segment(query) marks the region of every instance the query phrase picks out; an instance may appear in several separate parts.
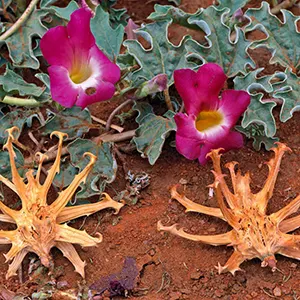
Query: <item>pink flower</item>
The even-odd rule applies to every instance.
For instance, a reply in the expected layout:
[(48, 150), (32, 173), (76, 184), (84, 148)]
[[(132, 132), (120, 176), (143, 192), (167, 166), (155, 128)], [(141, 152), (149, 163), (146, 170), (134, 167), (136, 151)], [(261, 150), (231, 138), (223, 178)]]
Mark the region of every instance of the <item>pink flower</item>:
[(110, 99), (114, 95), (115, 89), (114, 85), (120, 78), (120, 70), (118, 66), (110, 61), (96, 45), (95, 39), (90, 30), (90, 20), (92, 16), (91, 11), (85, 8), (80, 8), (73, 12), (70, 20), (67, 26), (58, 26), (48, 30), (41, 40), (40, 44), (41, 50), (45, 58), (51, 66), (48, 69), (50, 77), (50, 84), (52, 99), (58, 102), (65, 107), (79, 106), (83, 108), (90, 104)]
[(250, 102), (250, 96), (246, 91), (230, 90), (226, 90), (222, 92), (222, 98), (219, 97), (220, 92), (227, 78), (221, 67), (216, 64), (208, 63), (199, 68), (198, 73), (188, 69), (175, 70), (174, 75), (175, 85), (178, 92), (183, 100), (187, 114), (179, 113), (175, 115), (175, 121), (177, 125), (176, 140), (176, 147), (179, 153), (191, 160), (198, 158), (200, 164), (205, 164), (207, 160), (206, 155), (213, 149), (222, 148), (226, 151), (243, 146), (243, 138), (241, 134), (232, 130), (241, 115), (246, 109)]

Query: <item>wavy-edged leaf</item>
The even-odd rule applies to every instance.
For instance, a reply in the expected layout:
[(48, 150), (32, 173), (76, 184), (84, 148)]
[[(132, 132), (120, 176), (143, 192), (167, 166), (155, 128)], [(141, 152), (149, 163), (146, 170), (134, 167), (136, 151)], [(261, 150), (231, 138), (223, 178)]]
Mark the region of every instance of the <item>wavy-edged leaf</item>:
[(253, 139), (253, 146), (256, 151), (259, 151), (263, 143), (267, 151), (274, 147), (275, 142), (279, 141), (280, 140), (276, 137), (266, 137), (263, 125), (260, 125), (253, 123), (251, 124), (245, 128), (241, 126), (237, 126), (234, 128), (248, 137), (246, 138)]
[(187, 51), (184, 46), (185, 42), (191, 38), (187, 36), (184, 37), (178, 46), (173, 45), (168, 39), (167, 35), (169, 26), (172, 21), (162, 21), (148, 24), (137, 30), (137, 34), (142, 36), (151, 43), (151, 48), (146, 50), (137, 40), (126, 40), (123, 45), (127, 47), (129, 53), (133, 56), (140, 65), (140, 69), (132, 73), (133, 86), (138, 86), (142, 83), (150, 80), (158, 74), (167, 74), (168, 78), (168, 87), (173, 83), (173, 73), (176, 69), (187, 68), (191, 68), (195, 67), (195, 63), (189, 63), (186, 59)]
[(85, 133), (87, 133), (91, 128), (96, 128), (92, 123), (91, 117), (90, 113), (88, 109), (82, 109), (78, 107), (74, 106), (74, 107), (65, 109), (61, 111), (55, 115), (49, 120), (46, 123), (41, 129), (43, 135), (47, 135), (54, 131), (54, 130), (63, 132), (68, 134), (68, 139), (74, 139), (81, 136)]
[[(300, 79), (287, 68), (285, 72), (277, 72), (272, 75), (258, 77), (260, 72), (264, 69), (258, 69), (248, 73), (246, 76), (237, 76), (234, 80), (235, 89), (242, 90), (247, 90), (251, 97), (251, 102), (245, 113), (242, 121), (242, 125), (244, 128), (251, 124), (260, 124), (264, 126), (265, 136), (272, 137), (276, 134), (276, 124), (272, 112), (273, 108), (277, 105), (275, 98), (279, 98), (283, 101), (280, 114), (280, 121), (285, 122), (291, 118), (294, 112), (300, 109), (299, 88)], [(262, 92), (269, 94), (271, 98), (266, 100), (262, 100), (263, 96)]]
[(32, 125), (32, 120), (35, 116), (39, 121), (39, 118), (35, 111), (36, 110), (32, 110), (28, 109), (26, 110), (18, 110), (12, 111), (3, 116), (0, 120), (0, 144), (4, 144), (5, 141), (7, 137), (7, 133), (6, 130), (14, 126), (17, 126), (21, 132), (25, 124), (29, 127), (33, 126)]
[(49, 8), (51, 9), (55, 12), (56, 16), (65, 20), (69, 21), (72, 13), (79, 8), (78, 4), (74, 1), (71, 1), (66, 7), (62, 7), (52, 6)]
[(0, 75), (0, 84), (5, 92), (12, 94), (17, 92), (20, 96), (32, 96), (39, 97), (44, 92), (45, 88), (39, 87), (32, 83), (29, 83), (25, 81), (22, 77), (11, 70), (7, 67), (5, 73), (2, 75)]
[(88, 158), (83, 158), (83, 154), (86, 152), (90, 152), (97, 156), (97, 160), (85, 183), (81, 185), (81, 189), (76, 195), (76, 199), (88, 198), (94, 195), (100, 195), (103, 191), (105, 187), (106, 183), (110, 183), (113, 182), (116, 176), (117, 168), (117, 164), (116, 160), (112, 151), (112, 143), (105, 143), (97, 144), (90, 140), (80, 139), (76, 139), (75, 141), (69, 144), (67, 148), (70, 155), (72, 165), (81, 170), (86, 166), (88, 162)]
[(281, 10), (283, 17), (283, 22), (280, 21), (275, 15), (271, 14), (269, 5), (267, 2), (263, 2), (260, 8), (256, 8), (248, 9), (245, 15), (250, 18), (252, 22), (245, 28), (247, 32), (258, 29), (265, 33), (268, 36), (258, 41), (254, 41), (251, 45), (251, 48), (265, 47), (271, 50), (272, 54), (270, 61), (271, 64), (278, 63), (285, 67), (289, 68), (296, 74), (297, 70), (299, 70), (300, 62), (300, 35), (297, 29), (296, 23), (300, 18), (295, 16), (289, 11), (285, 10)]
[[(146, 112), (139, 112), (138, 122), (139, 126), (136, 132), (136, 136), (132, 139), (136, 145), (137, 149), (142, 155), (142, 157), (147, 157), (150, 164), (153, 165), (159, 157), (162, 151), (165, 140), (171, 131), (176, 131), (176, 124), (174, 118), (175, 113), (170, 111), (166, 112), (163, 116), (158, 116), (154, 114), (149, 112), (151, 110), (146, 105)], [(145, 117), (141, 118), (142, 114)]]
[[(7, 151), (0, 151), (0, 174), (6, 178), (11, 179), (12, 175), (11, 174), (11, 167), (10, 163), (9, 154)], [(16, 166), (20, 175), (23, 176), (24, 172), (26, 171), (24, 167), (24, 158), (22, 154), (19, 149), (14, 147), (14, 150), (16, 154), (15, 160)]]
[(229, 8), (230, 12), (231, 15), (239, 9), (244, 7), (249, 1), (250, 0), (218, 0), (219, 4), (217, 7), (217, 9), (221, 10), (225, 8)]
[(95, 15), (91, 22), (91, 30), (95, 37), (96, 42), (100, 49), (104, 51), (105, 53), (110, 59), (115, 61), (120, 52), (121, 45), (123, 40), (124, 32), (124, 27), (120, 24), (115, 28), (111, 27), (109, 19), (109, 13), (105, 12), (99, 4), (96, 9)]
[(203, 45), (194, 40), (187, 40), (186, 47), (189, 52), (189, 57), (194, 57), (203, 61), (203, 63), (212, 62), (219, 64), (224, 70), (228, 77), (232, 77), (241, 72), (241, 73), (245, 74), (247, 65), (255, 68), (255, 64), (249, 55), (247, 51), (250, 45), (250, 42), (246, 40), (243, 31), (239, 28), (235, 26), (236, 38), (233, 43), (230, 39), (230, 29), (224, 22), (224, 18), (228, 13), (227, 9), (220, 11), (213, 6), (210, 6), (198, 15), (192, 16), (188, 19), (188, 23), (196, 25), (205, 32), (206, 36), (207, 45)]
[(199, 28), (197, 25), (188, 23), (188, 19), (192, 16), (196, 16), (200, 14), (203, 10), (202, 8), (198, 9), (197, 12), (193, 13), (188, 13), (184, 11), (179, 8), (169, 5), (163, 5), (155, 4), (154, 8), (154, 12), (151, 13), (148, 17), (148, 19), (150, 19), (154, 21), (162, 21), (171, 20), (174, 24), (178, 24), (185, 27), (197, 30), (199, 30)]
[(38, 60), (34, 54), (32, 47), (32, 42), (33, 38), (38, 37), (42, 37), (47, 30), (47, 28), (43, 25), (41, 21), (48, 13), (48, 11), (35, 9), (30, 15), (26, 21), (14, 34), (9, 37), (4, 41), (7, 46), (9, 51), (9, 55), (12, 61), (14, 66), (18, 67), (27, 68), (38, 69), (40, 65)]
[(282, 122), (286, 122), (288, 120), (292, 117), (294, 112), (300, 110), (300, 78), (293, 73), (288, 69), (286, 69), (285, 73), (284, 73), (286, 77), (283, 81), (284, 86), (279, 89), (275, 90), (273, 97), (276, 98), (280, 99), (283, 101), (280, 114), (280, 119)]

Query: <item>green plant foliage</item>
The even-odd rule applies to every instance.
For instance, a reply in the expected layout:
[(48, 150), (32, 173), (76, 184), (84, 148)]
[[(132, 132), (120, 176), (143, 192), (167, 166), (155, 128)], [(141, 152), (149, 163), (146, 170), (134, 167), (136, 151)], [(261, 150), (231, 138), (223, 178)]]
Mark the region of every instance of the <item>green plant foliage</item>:
[(282, 105), (280, 115), (280, 119), (282, 122), (286, 122), (288, 120), (292, 117), (294, 112), (300, 110), (300, 78), (293, 73), (288, 69), (286, 69), (285, 74), (285, 78), (283, 82), (285, 86), (278, 89), (274, 92), (273, 97), (277, 98), (282, 100)]
[(68, 134), (68, 139), (74, 139), (81, 136), (85, 133), (87, 133), (90, 129), (95, 127), (92, 122), (89, 110), (87, 109), (82, 110), (81, 108), (75, 106), (68, 109), (67, 108), (63, 110), (56, 114), (47, 121), (45, 125), (41, 128), (43, 135), (49, 135), (53, 130), (63, 132)]
[(170, 111), (166, 112), (163, 116), (158, 116), (152, 113), (152, 107), (144, 103), (143, 105), (135, 105), (134, 109), (138, 110), (138, 116), (136, 120), (138, 122), (139, 126), (136, 131), (136, 135), (133, 139), (138, 151), (142, 154), (142, 157), (147, 157), (151, 165), (154, 165), (161, 153), (165, 140), (171, 131), (176, 131), (176, 125), (174, 119), (175, 113)]
[(128, 25), (126, 20), (130, 17), (126, 14), (127, 10), (123, 8), (124, 9), (116, 9), (112, 7), (116, 4), (117, 0), (101, 0), (100, 3), (100, 4), (104, 11), (105, 11), (109, 13), (110, 22), (113, 28), (117, 27), (120, 24), (124, 26)]
[(266, 47), (272, 51), (272, 57), (270, 61), (271, 64), (278, 63), (285, 67), (290, 68), (295, 75), (299, 69), (300, 63), (300, 35), (296, 28), (296, 23), (300, 18), (295, 16), (290, 12), (286, 10), (281, 10), (285, 21), (281, 22), (275, 15), (270, 14), (270, 7), (267, 2), (263, 2), (261, 7), (257, 9), (248, 9), (245, 15), (251, 19), (251, 23), (246, 27), (246, 31), (249, 32), (253, 30), (258, 29), (265, 33), (267, 37), (260, 40), (252, 42), (251, 48)]
[[(234, 85), (235, 89), (240, 90), (246, 90), (251, 96), (251, 102), (249, 106), (243, 116), (242, 125), (244, 128), (248, 127), (252, 123), (256, 124), (260, 124), (264, 126), (265, 135), (268, 137), (273, 137), (276, 132), (276, 126), (275, 119), (273, 116), (272, 111), (276, 104), (274, 101), (268, 102), (267, 103), (262, 101), (263, 95), (262, 91), (271, 95), (273, 91), (273, 87), (271, 81), (275, 77), (270, 75), (266, 76), (258, 77), (259, 73), (264, 69), (258, 69), (251, 72), (244, 76), (237, 76), (234, 80)], [(282, 73), (275, 75), (278, 77), (282, 76)]]
[(79, 8), (78, 4), (74, 1), (71, 1), (66, 7), (62, 7), (52, 6), (50, 7), (55, 13), (58, 17), (69, 21), (70, 19), (71, 14), (77, 9)]
[(247, 51), (250, 45), (250, 42), (246, 40), (243, 31), (239, 28), (235, 26), (236, 37), (234, 43), (230, 39), (231, 30), (223, 21), (223, 16), (227, 12), (220, 11), (211, 5), (200, 14), (192, 16), (188, 19), (188, 23), (196, 25), (205, 32), (206, 36), (207, 45), (201, 44), (194, 40), (189, 40), (186, 44), (187, 49), (190, 54), (189, 57), (197, 58), (203, 61), (203, 63), (212, 62), (219, 64), (221, 66), (228, 77), (232, 77), (240, 73), (246, 74), (246, 66), (248, 65), (255, 69), (255, 64), (249, 55)]
[(70, 155), (72, 165), (78, 169), (82, 170), (88, 162), (88, 158), (82, 158), (85, 152), (90, 152), (97, 156), (97, 160), (93, 168), (86, 181), (86, 183), (81, 185), (81, 189), (76, 195), (76, 199), (84, 199), (94, 195), (100, 195), (103, 191), (105, 187), (106, 183), (110, 183), (114, 181), (116, 175), (117, 169), (117, 163), (113, 154), (112, 149), (113, 143), (101, 143), (97, 144), (90, 140), (76, 139), (75, 141), (69, 144), (67, 148)]
[(225, 8), (229, 8), (230, 11), (229, 12), (231, 15), (239, 9), (244, 7), (249, 1), (250, 0), (218, 0), (219, 4), (217, 7), (220, 11), (221, 10)]
[(115, 29), (111, 27), (109, 20), (109, 14), (103, 10), (103, 9), (99, 4), (96, 9), (95, 15), (91, 22), (91, 30), (95, 37), (96, 42), (100, 49), (104, 51), (105, 53), (110, 59), (115, 61), (120, 52), (121, 45), (123, 40), (124, 32), (124, 26), (120, 25)]
[(265, 134), (264, 130), (264, 126), (253, 123), (248, 126), (249, 127), (244, 128), (241, 126), (236, 126), (235, 128), (240, 132), (244, 134), (247, 138), (252, 139), (253, 139), (253, 146), (256, 151), (259, 151), (263, 143), (267, 151), (268, 150), (269, 150), (276, 145), (273, 144), (279, 140), (277, 137), (267, 137)]
[(47, 28), (43, 25), (41, 21), (48, 13), (47, 11), (35, 9), (30, 15), (26, 22), (12, 35), (4, 41), (7, 46), (9, 51), (9, 55), (12, 61), (14, 66), (18, 67), (27, 68), (38, 69), (40, 65), (38, 60), (33, 52), (32, 43), (33, 38), (38, 37), (42, 37), (47, 30)]
[[(251, 96), (251, 102), (245, 113), (242, 121), (243, 133), (248, 132), (247, 136), (250, 134), (252, 138), (253, 136), (250, 131), (254, 131), (250, 124), (259, 124), (263, 126), (264, 130), (260, 130), (259, 136), (263, 137), (262, 131), (264, 131), (264, 136), (261, 142), (268, 141), (269, 145), (273, 139), (275, 141), (274, 136), (276, 132), (276, 123), (272, 112), (274, 107), (277, 105), (276, 98), (280, 99), (282, 103), (280, 114), (280, 121), (285, 122), (292, 117), (294, 112), (300, 109), (299, 90), (299, 78), (288, 69), (284, 72), (278, 72), (272, 75), (258, 77), (262, 69), (257, 69), (257, 70), (250, 72), (245, 76), (237, 76), (234, 80), (235, 89), (240, 89), (247, 90)], [(263, 99), (263, 92), (266, 93), (271, 97), (268, 99)], [(266, 148), (271, 148), (267, 145), (266, 143)], [(254, 148), (261, 148), (257, 146)], [(268, 140), (267, 138), (272, 138)]]
[(7, 133), (6, 130), (14, 126), (16, 126), (22, 131), (23, 128), (25, 124), (30, 128), (32, 124), (32, 120), (35, 116), (39, 121), (39, 118), (37, 114), (36, 115), (36, 111), (27, 109), (28, 110), (18, 110), (12, 111), (3, 116), (0, 120), (0, 144), (4, 144), (7, 137)]
[(164, 21), (168, 20), (175, 24), (178, 24), (185, 27), (197, 30), (199, 30), (199, 28), (197, 25), (188, 23), (188, 19), (192, 16), (198, 16), (203, 10), (201, 7), (196, 13), (192, 14), (186, 12), (176, 7), (169, 5), (163, 5), (155, 4), (154, 9), (155, 11), (151, 13), (148, 17), (148, 19), (150, 19), (154, 21)]
[(137, 30), (137, 33), (151, 43), (151, 48), (146, 50), (137, 40), (127, 40), (123, 43), (127, 48), (128, 52), (134, 57), (140, 66), (138, 70), (133, 72), (131, 78), (133, 82), (133, 86), (137, 87), (144, 82), (150, 80), (158, 74), (166, 74), (168, 77), (168, 86), (173, 85), (173, 73), (176, 69), (187, 68), (191, 68), (195, 67), (195, 64), (187, 62), (186, 58), (187, 52), (184, 46), (186, 42), (191, 37), (185, 36), (180, 43), (179, 46), (175, 46), (169, 41), (167, 36), (170, 23), (170, 21), (164, 21), (162, 22), (157, 22), (145, 25), (145, 26)]
[(45, 89), (46, 88), (39, 87), (32, 83), (27, 83), (21, 76), (17, 74), (13, 71), (6, 67), (6, 72), (2, 75), (0, 75), (0, 85), (2, 85), (3, 90), (8, 93), (13, 94), (17, 92), (20, 96), (28, 96), (28, 95), (37, 97), (41, 96)]
[[(10, 162), (9, 155), (7, 151), (0, 151), (0, 174), (6, 178), (11, 179), (11, 167)], [(20, 175), (23, 176), (24, 172), (26, 171), (24, 168), (24, 158), (20, 150), (14, 147), (14, 150), (16, 154), (15, 160), (16, 164), (16, 166)]]

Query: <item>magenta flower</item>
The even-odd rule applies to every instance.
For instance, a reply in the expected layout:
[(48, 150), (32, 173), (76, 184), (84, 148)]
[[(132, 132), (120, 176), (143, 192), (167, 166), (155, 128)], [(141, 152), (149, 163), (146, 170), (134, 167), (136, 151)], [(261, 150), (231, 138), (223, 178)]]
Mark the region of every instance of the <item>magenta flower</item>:
[(226, 76), (221, 67), (216, 64), (208, 63), (199, 68), (198, 72), (188, 69), (175, 70), (174, 75), (175, 85), (178, 92), (183, 100), (187, 114), (179, 113), (175, 115), (175, 121), (177, 125), (176, 140), (176, 147), (179, 153), (187, 158), (192, 160), (197, 158), (201, 164), (205, 164), (207, 160), (206, 155), (213, 149), (222, 148), (226, 151), (243, 146), (243, 138), (241, 134), (232, 130), (241, 115), (246, 109), (250, 102), (250, 96), (246, 91), (230, 90), (223, 90), (221, 100), (219, 97), (220, 92), (226, 80)]
[(48, 69), (50, 77), (50, 84), (52, 99), (66, 107), (79, 106), (83, 108), (90, 104), (110, 99), (114, 95), (115, 89), (114, 85), (120, 78), (120, 70), (118, 66), (110, 61), (98, 47), (95, 42), (95, 39), (90, 30), (90, 20), (92, 16), (91, 11), (85, 8), (80, 8), (73, 12), (70, 20), (67, 26), (58, 26), (48, 30), (41, 40), (40, 44), (41, 50), (45, 58), (51, 66)]

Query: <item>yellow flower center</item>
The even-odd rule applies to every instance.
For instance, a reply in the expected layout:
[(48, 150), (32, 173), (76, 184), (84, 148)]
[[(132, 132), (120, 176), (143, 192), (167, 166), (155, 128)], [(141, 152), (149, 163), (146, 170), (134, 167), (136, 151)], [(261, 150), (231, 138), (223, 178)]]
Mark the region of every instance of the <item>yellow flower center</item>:
[(90, 67), (89, 66), (85, 66), (80, 68), (75, 68), (71, 71), (70, 76), (71, 80), (76, 84), (79, 84), (85, 81), (92, 75), (92, 71)]
[(221, 124), (223, 120), (223, 116), (220, 112), (216, 111), (203, 111), (198, 114), (198, 115), (195, 122), (196, 129), (201, 132), (206, 131), (204, 130), (210, 129)]

